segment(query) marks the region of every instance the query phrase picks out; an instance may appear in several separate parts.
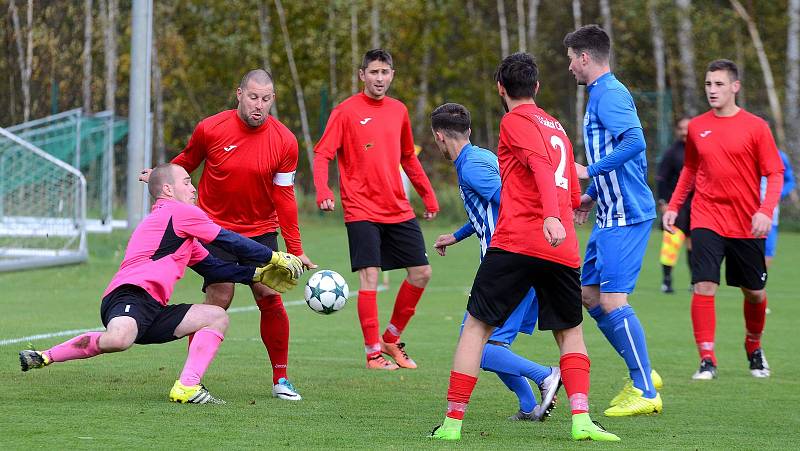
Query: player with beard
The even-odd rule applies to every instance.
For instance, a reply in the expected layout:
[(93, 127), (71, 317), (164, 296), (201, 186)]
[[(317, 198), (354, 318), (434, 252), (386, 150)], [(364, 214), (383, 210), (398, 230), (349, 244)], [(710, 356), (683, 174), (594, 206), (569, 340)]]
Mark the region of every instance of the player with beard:
[[(298, 256), (308, 269), (316, 267), (303, 252), (298, 225), (298, 211), (293, 187), (298, 157), (298, 145), (295, 137), (289, 129), (268, 113), (276, 97), (273, 80), (270, 74), (261, 68), (245, 73), (236, 92), (238, 107), (234, 110), (227, 110), (202, 120), (196, 127), (186, 147), (171, 162), (183, 167), (190, 173), (205, 161), (199, 184), (198, 206), (223, 227), (243, 235), (272, 249), (278, 249), (277, 232), (279, 227), (288, 252)], [(280, 294), (262, 284), (252, 284), (251, 289), (260, 313), (260, 335), (269, 356), (273, 373), (272, 396), (286, 400), (300, 400), (301, 396), (287, 378), (289, 331), (289, 321)], [(203, 287), (206, 294), (205, 303), (227, 309), (231, 304), (234, 294), (234, 283), (219, 283), (206, 279)], [(206, 246), (214, 256), (227, 261), (250, 264), (217, 246), (211, 244)], [(146, 171), (142, 179), (147, 181)]]
[[(366, 52), (359, 70), (359, 76), (364, 85), (363, 91), (345, 100), (332, 111), (324, 133), (314, 150), (314, 180), (317, 204), (321, 211), (333, 211), (335, 207), (334, 194), (328, 186), (329, 162), (337, 157), (340, 177), (341, 200), (348, 237), (352, 271), (359, 274), (358, 315), (364, 339), (367, 369), (395, 370), (399, 367), (412, 369), (418, 366), (407, 354), (400, 337), (416, 310), (417, 305), (431, 276), (423, 236), (403, 187), (398, 167), (402, 167), (425, 205), (424, 219), (431, 220), (436, 216), (439, 206), (429, 180), (416, 156), (408, 112), (402, 102), (386, 95), (395, 74), (391, 55), (381, 48)], [(386, 271), (405, 268), (408, 274), (399, 289), (390, 321), (383, 334), (379, 336), (377, 293), (379, 270)], [(390, 355), (394, 363), (383, 358), (382, 354)]]

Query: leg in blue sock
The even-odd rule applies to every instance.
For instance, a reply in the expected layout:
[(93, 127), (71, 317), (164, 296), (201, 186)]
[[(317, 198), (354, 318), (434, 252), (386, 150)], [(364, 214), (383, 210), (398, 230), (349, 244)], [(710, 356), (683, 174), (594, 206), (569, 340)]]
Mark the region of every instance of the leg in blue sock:
[(655, 398), (656, 392), (651, 379), (651, 369), (644, 331), (631, 305), (625, 305), (610, 312), (606, 316), (609, 323), (613, 325), (614, 340), (621, 348), (621, 354), (627, 365), (634, 386), (643, 391), (644, 398)]
[(614, 332), (614, 327), (611, 323), (606, 313), (602, 309), (601, 305), (599, 303), (594, 307), (587, 310), (591, 317), (596, 320), (598, 327), (608, 341), (621, 357), (623, 356), (621, 347), (617, 342)]
[(537, 404), (537, 402), (529, 382), (525, 377), (504, 373), (496, 373), (502, 382), (518, 397), (520, 409), (523, 413), (531, 413)]
[(489, 371), (527, 377), (532, 380), (538, 385), (551, 374), (551, 368), (539, 364), (526, 359), (516, 354), (508, 348), (499, 345), (487, 344), (484, 348), (481, 364), (482, 369)]

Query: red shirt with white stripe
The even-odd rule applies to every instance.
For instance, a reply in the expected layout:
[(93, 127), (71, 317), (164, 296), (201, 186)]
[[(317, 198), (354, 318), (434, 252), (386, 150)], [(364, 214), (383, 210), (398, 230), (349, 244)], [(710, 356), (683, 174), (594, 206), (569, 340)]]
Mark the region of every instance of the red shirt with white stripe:
[(328, 165), (333, 158), (337, 156), (340, 176), (341, 198), (345, 222), (366, 221), (381, 223), (397, 223), (413, 219), (415, 215), (404, 191), (400, 171), (400, 165), (421, 197), (427, 211), (438, 212), (439, 206), (430, 182), (415, 154), (412, 131), (406, 107), (398, 100), (388, 97), (377, 100), (360, 93), (345, 100), (332, 111), (324, 133), (314, 150), (314, 182), (317, 193), (317, 203), (335, 198), (328, 184)]
[[(579, 206), (581, 191), (577, 176), (571, 143), (560, 123), (534, 104), (521, 104), (502, 117), (498, 153), (502, 186), (499, 219), (490, 245), (507, 251), (548, 260), (575, 268), (580, 266), (578, 243), (573, 223), (573, 210)], [(544, 239), (543, 222), (546, 217), (554, 217), (560, 220), (566, 231), (566, 239), (555, 249)]]
[(252, 128), (239, 118), (236, 110), (227, 110), (205, 119), (198, 124), (184, 150), (171, 161), (191, 172), (205, 160), (204, 167), (198, 187), (198, 205), (220, 226), (248, 237), (252, 237), (275, 231), (280, 227), (288, 252), (298, 255), (303, 253), (298, 225), (298, 211), (293, 187), (298, 157), (298, 145), (295, 137), (290, 130), (271, 115), (260, 127)]
[[(741, 108), (734, 116), (718, 117), (711, 110), (690, 120), (685, 148), (685, 162), (668, 208), (672, 211), (679, 211), (690, 191), (694, 188), (691, 215), (691, 229), (707, 228), (727, 238), (752, 238), (752, 217), (758, 211), (771, 218), (781, 195), (784, 167), (768, 125), (763, 119)], [(767, 190), (763, 203), (760, 198), (761, 176), (767, 176)]]

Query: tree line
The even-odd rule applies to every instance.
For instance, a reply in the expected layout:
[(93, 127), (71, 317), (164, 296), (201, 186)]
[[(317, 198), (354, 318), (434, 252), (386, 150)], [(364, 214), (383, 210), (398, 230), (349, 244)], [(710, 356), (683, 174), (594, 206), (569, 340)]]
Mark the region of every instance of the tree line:
[[(446, 101), (463, 103), (473, 114), (473, 142), (494, 149), (502, 110), (492, 79), (493, 71), (502, 56), (521, 50), (534, 54), (540, 67), (541, 88), (536, 101), (562, 121), (582, 159), (580, 132), (586, 94), (569, 73), (562, 39), (567, 32), (583, 24), (600, 23), (613, 39), (613, 71), (636, 95), (649, 144), (648, 158), (654, 164), (675, 120), (707, 110), (702, 86), (706, 63), (719, 57), (736, 61), (743, 75), (740, 105), (771, 120), (778, 145), (790, 154), (796, 169), (800, 169), (800, 98), (800, 0), (410, 0), (402, 2), (379, 2), (375, 0), (314, 0), (302, 2), (283, 0), (177, 0), (155, 1), (152, 40), (153, 162), (166, 161), (181, 150), (199, 119), (235, 105), (234, 91), (244, 71), (263, 66), (274, 73), (277, 99), (273, 113), (297, 134), (301, 152), (299, 185), (307, 190), (311, 184), (309, 158), (313, 144), (321, 136), (330, 108), (360, 89), (356, 69), (365, 50), (381, 47), (393, 52), (396, 74), (390, 93), (408, 106), (416, 139), (426, 151), (420, 156), (436, 184), (453, 183), (452, 171), (434, 150), (427, 121), (431, 109)], [(0, 83), (0, 124), (6, 126), (79, 106), (87, 112), (111, 109), (121, 116), (127, 115), (130, 66), (131, 0), (7, 0), (0, 70), (8, 81)]]

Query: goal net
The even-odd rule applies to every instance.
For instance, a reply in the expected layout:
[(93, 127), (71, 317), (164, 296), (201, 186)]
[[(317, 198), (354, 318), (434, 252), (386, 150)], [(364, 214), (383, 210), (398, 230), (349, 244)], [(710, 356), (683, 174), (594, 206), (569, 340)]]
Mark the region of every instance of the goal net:
[(87, 259), (86, 226), (86, 182), (80, 171), (43, 151), (39, 148), (0, 127), (0, 271), (6, 271), (83, 262)]

